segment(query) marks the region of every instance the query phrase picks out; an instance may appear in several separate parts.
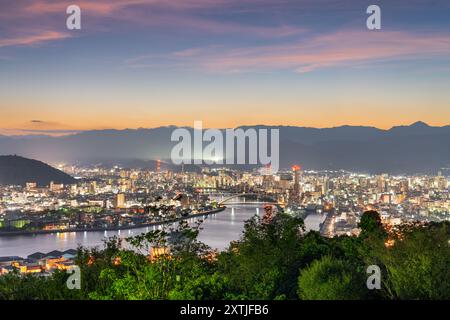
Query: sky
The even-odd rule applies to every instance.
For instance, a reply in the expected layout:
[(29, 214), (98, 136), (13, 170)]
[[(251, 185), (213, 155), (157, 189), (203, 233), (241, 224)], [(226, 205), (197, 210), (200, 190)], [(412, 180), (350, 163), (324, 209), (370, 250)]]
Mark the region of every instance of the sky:
[[(362, 125), (388, 129), (393, 126), (410, 124), (419, 120), (435, 126), (450, 125), (450, 2), (446, 0), (339, 0), (20, 0), (0, 0), (0, 134), (66, 134), (84, 130), (101, 129), (148, 128), (169, 125), (193, 125), (194, 120), (202, 120), (204, 127), (232, 127), (257, 124), (326, 127), (345, 125)], [(76, 3), (81, 9), (81, 30), (68, 30), (66, 26), (66, 7)], [(381, 8), (381, 30), (367, 30), (367, 6), (375, 4)]]

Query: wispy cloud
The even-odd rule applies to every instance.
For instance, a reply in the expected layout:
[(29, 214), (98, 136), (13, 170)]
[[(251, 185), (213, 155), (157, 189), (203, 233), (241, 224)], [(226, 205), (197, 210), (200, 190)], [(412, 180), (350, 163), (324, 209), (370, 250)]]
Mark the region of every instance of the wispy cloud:
[(226, 48), (222, 46), (210, 46), (203, 48), (194, 48), (175, 52), (163, 56), (145, 55), (127, 60), (127, 64), (136, 67), (143, 67), (170, 63), (200, 68), (209, 72), (247, 72), (278, 69), (286, 69), (302, 73), (328, 67), (368, 64), (379, 61), (387, 61), (400, 58), (416, 58), (446, 56), (450, 55), (450, 34), (444, 34), (416, 34), (404, 32), (387, 31), (379, 32), (343, 30), (335, 33), (316, 36), (300, 42), (261, 46), (234, 48)]
[(163, 8), (175, 10), (200, 9), (222, 6), (226, 4), (236, 4), (236, 0), (152, 0), (98, 0), (94, 1), (88, 0), (79, 0), (75, 2), (73, 1), (64, 0), (56, 2), (47, 0), (39, 0), (25, 6), (25, 10), (35, 13), (50, 13), (59, 12), (71, 4), (76, 4), (85, 10), (98, 14), (108, 14), (134, 6), (143, 6), (157, 8)]
[[(0, 47), (11, 46), (23, 46), (63, 39), (69, 37), (68, 33), (63, 33), (65, 26), (64, 19), (67, 6), (75, 3), (81, 7), (82, 13), (89, 17), (89, 28), (85, 29), (80, 35), (87, 35), (104, 30), (107, 23), (108, 28), (115, 28), (108, 22), (115, 20), (130, 26), (163, 27), (169, 30), (173, 28), (184, 31), (196, 31), (206, 34), (229, 34), (246, 35), (265, 38), (270, 37), (284, 37), (297, 35), (305, 31), (303, 27), (275, 22), (259, 24), (246, 20), (239, 22), (228, 19), (218, 19), (217, 13), (221, 9), (231, 10), (242, 7), (241, 2), (236, 0), (98, 0), (82, 0), (74, 1), (64, 0), (58, 1), (41, 0), (37, 1), (23, 1), (4, 4), (0, 13), (0, 28), (4, 34), (0, 42)], [(264, 1), (250, 0), (259, 7), (271, 4), (271, 1)], [(36, 26), (45, 31), (36, 34)], [(210, 10), (216, 10), (216, 14), (211, 14)], [(16, 21), (21, 21), (20, 25)]]
[(85, 130), (79, 130), (69, 125), (62, 123), (52, 121), (48, 121), (43, 119), (32, 119), (22, 124), (18, 124), (16, 127), (8, 128), (0, 128), (0, 134), (7, 135), (45, 135), (56, 136), (72, 134), (84, 131)]
[(20, 35), (13, 37), (0, 39), (0, 47), (15, 46), (31, 46), (38, 45), (50, 41), (61, 40), (70, 37), (67, 33), (54, 31), (44, 31), (39, 33), (28, 35)]
[(12, 128), (0, 128), (0, 135), (11, 136), (23, 136), (27, 135), (36, 136), (40, 135), (51, 136), (61, 136), (74, 134), (79, 133), (84, 131), (82, 130), (65, 130), (53, 129), (55, 130), (49, 129), (48, 130), (42, 129), (43, 130), (35, 129)]
[(23, 123), (11, 128), (0, 128), (0, 134), (12, 135), (33, 134), (39, 134), (58, 135), (75, 133), (84, 131), (72, 127), (72, 126), (57, 122), (38, 119), (33, 119)]

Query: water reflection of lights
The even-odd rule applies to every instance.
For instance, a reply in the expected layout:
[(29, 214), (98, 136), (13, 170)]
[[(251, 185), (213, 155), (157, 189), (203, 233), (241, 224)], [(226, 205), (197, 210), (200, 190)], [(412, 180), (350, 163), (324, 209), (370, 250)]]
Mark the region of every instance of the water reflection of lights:
[(231, 219), (230, 223), (231, 225), (235, 225), (235, 209), (236, 208), (232, 207), (231, 214)]
[(66, 240), (67, 238), (67, 233), (59, 233), (59, 231), (56, 235), (56, 236), (58, 239), (59, 240)]
[(76, 232), (70, 232), (67, 234), (70, 239), (75, 239), (77, 234)]

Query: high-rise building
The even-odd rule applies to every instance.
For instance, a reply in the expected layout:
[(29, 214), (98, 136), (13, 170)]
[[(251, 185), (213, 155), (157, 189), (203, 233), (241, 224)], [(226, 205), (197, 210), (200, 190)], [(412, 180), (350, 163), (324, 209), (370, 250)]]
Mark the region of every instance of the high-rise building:
[(385, 174), (381, 174), (383, 175), (378, 176), (377, 181), (377, 190), (379, 193), (383, 193), (387, 191), (387, 180), (386, 182), (387, 175)]
[(292, 167), (292, 169), (294, 176), (294, 193), (297, 195), (299, 195), (300, 191), (300, 173), (301, 167), (297, 165), (296, 165)]
[(124, 208), (125, 206), (125, 194), (123, 193), (119, 193), (118, 195), (117, 193), (116, 200), (116, 208)]
[(322, 187), (322, 194), (324, 195), (328, 195), (330, 187), (329, 180), (327, 176), (323, 178)]
[(294, 202), (299, 202), (300, 198), (300, 179), (301, 167), (297, 165), (292, 166), (292, 170), (294, 178), (294, 183), (291, 196), (291, 200)]
[(158, 159), (156, 162), (156, 173), (160, 173), (161, 167), (161, 160)]
[(96, 194), (97, 186), (97, 185), (96, 181), (92, 181), (90, 184), (89, 188), (89, 192), (92, 194)]

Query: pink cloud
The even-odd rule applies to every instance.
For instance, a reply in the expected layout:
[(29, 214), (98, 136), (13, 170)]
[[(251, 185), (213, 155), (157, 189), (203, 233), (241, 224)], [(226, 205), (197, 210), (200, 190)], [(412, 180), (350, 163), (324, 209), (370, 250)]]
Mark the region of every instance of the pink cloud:
[(306, 31), (304, 30), (306, 29), (292, 26), (256, 26), (239, 24), (231, 23), (224, 23), (216, 21), (211, 20), (191, 19), (186, 18), (181, 21), (185, 26), (188, 26), (194, 29), (202, 30), (206, 30), (212, 33), (235, 34), (245, 34), (252, 35), (260, 37), (284, 37), (301, 34)]
[(22, 9), (26, 12), (36, 14), (61, 13), (65, 12), (65, 10), (69, 5), (74, 4), (78, 5), (83, 11), (85, 10), (96, 14), (105, 15), (110, 14), (115, 11), (119, 10), (131, 5), (144, 4), (148, 3), (151, 1), (141, 0), (128, 0), (118, 1), (114, 0), (104, 1), (90, 1), (83, 0), (75, 1), (66, 1), (61, 1), (56, 2), (46, 1), (35, 1), (28, 5)]
[[(179, 11), (184, 10), (193, 10), (215, 8), (223, 8), (242, 7), (242, 4), (249, 5), (256, 5), (260, 7), (263, 5), (271, 5), (283, 3), (281, 0), (268, 1), (252, 0), (248, 0), (244, 3), (240, 0), (94, 0), (79, 0), (75, 1), (71, 0), (61, 0), (56, 2), (51, 0), (36, 0), (25, 6), (25, 9), (34, 13), (50, 13), (59, 12), (69, 5), (74, 4), (80, 6), (83, 10), (87, 10), (99, 14), (108, 14), (115, 11), (126, 9), (127, 7), (138, 6), (145, 6), (145, 7)], [(329, 1), (333, 0), (325, 0)]]
[[(75, 1), (69, 0), (53, 1), (47, 0), (29, 1), (25, 0), (20, 2), (9, 4), (5, 9), (8, 15), (0, 13), (2, 20), (0, 24), (8, 34), (26, 33), (36, 28), (36, 24), (47, 30), (57, 30), (61, 28), (61, 15), (65, 15), (66, 7), (74, 3), (81, 7), (83, 13), (89, 14), (89, 28), (84, 31), (90, 33), (104, 30), (103, 21), (113, 19), (131, 26), (136, 25), (161, 27), (185, 31), (190, 31), (214, 34), (241, 34), (259, 37), (284, 37), (299, 34), (306, 30), (297, 26), (283, 25), (266, 26), (217, 20), (197, 14), (204, 10), (222, 8), (228, 9), (241, 3), (237, 0), (95, 0), (79, 0)], [(17, 25), (17, 21), (25, 22)]]
[(13, 46), (31, 46), (40, 44), (46, 42), (50, 41), (61, 40), (69, 37), (69, 35), (65, 33), (53, 31), (45, 31), (38, 34), (26, 35), (22, 35), (14, 37), (0, 39), (0, 47)]
[[(448, 56), (450, 52), (450, 35), (419, 35), (405, 32), (383, 31), (379, 32), (363, 31), (351, 31), (347, 30), (319, 36), (300, 42), (277, 45), (226, 49), (228, 48), (213, 46), (193, 49), (182, 52), (176, 52), (164, 59), (180, 64), (199, 67), (210, 72), (242, 72), (261, 71), (273, 69), (288, 69), (298, 72), (309, 72), (321, 68), (339, 66), (349, 66), (403, 58), (415, 58), (435, 56)], [(135, 61), (131, 59), (129, 64), (137, 63), (141, 66), (148, 65), (144, 62), (156, 57), (142, 57)]]
[[(113, 2), (109, 3), (103, 10), (103, 14), (109, 14), (108, 18), (124, 22), (130, 25), (136, 25), (157, 27), (161, 27), (184, 31), (198, 31), (209, 34), (236, 34), (253, 36), (265, 38), (270, 37), (286, 37), (301, 34), (307, 30), (301, 27), (289, 25), (258, 25), (239, 23), (208, 18), (195, 14), (204, 9), (219, 7), (227, 5), (230, 6), (238, 2), (227, 0), (177, 0), (173, 1), (159, 0), (126, 0), (117, 3)], [(141, 10), (141, 8), (157, 7), (162, 10)], [(100, 16), (96, 17), (101, 20)]]

